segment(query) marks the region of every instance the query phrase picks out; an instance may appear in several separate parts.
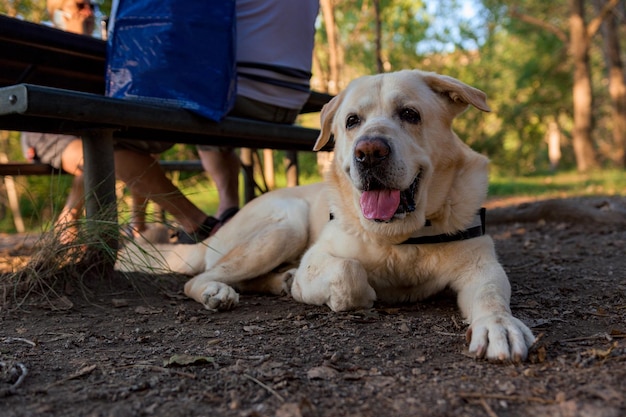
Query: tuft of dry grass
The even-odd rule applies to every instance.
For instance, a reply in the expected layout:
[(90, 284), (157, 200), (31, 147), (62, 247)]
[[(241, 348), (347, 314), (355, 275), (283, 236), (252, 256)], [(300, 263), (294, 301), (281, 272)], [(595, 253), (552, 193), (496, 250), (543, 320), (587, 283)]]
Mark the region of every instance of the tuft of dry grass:
[[(0, 308), (21, 308), (30, 303), (41, 304), (46, 303), (51, 309), (61, 309), (70, 308), (71, 304), (65, 295), (79, 291), (87, 298), (91, 295), (86, 283), (91, 280), (103, 280), (112, 274), (117, 251), (116, 242), (129, 244), (123, 240), (126, 236), (121, 233), (118, 225), (110, 222), (86, 221), (82, 220), (57, 227), (40, 235), (32, 249), (30, 258), (11, 272), (0, 275)], [(73, 238), (67, 238), (70, 232)]]
[[(116, 222), (80, 220), (76, 222), (57, 227), (40, 235), (30, 251), (30, 256), (23, 256), (10, 272), (0, 273), (0, 309), (18, 309), (35, 306), (56, 310), (71, 310), (76, 294), (86, 301), (93, 300), (97, 289), (108, 282), (112, 285), (123, 285), (130, 284), (141, 296), (144, 283), (157, 288), (171, 285), (172, 278), (176, 279), (176, 274), (168, 274), (163, 267), (149, 274), (126, 273), (112, 270), (119, 252), (116, 248), (123, 246), (131, 247), (136, 251), (143, 251), (143, 245), (149, 244), (152, 239), (159, 241), (167, 238), (168, 230), (164, 225), (157, 225), (149, 229), (145, 236), (135, 238), (126, 233)], [(71, 240), (66, 239), (70, 231), (73, 235)], [(160, 264), (156, 260), (152, 264)]]

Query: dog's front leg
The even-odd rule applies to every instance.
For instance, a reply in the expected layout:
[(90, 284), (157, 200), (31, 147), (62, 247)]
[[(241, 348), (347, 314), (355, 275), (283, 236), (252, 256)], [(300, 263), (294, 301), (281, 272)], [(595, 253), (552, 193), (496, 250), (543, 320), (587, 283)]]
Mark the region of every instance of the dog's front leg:
[(304, 303), (318, 305), (327, 305), (334, 311), (345, 311), (366, 308), (370, 308), (376, 298), (376, 293), (367, 281), (367, 274), (361, 263), (356, 260), (336, 257), (318, 248), (314, 245), (304, 256), (294, 276), (291, 292), (294, 299)]
[(479, 358), (502, 361), (511, 360), (517, 362), (526, 359), (529, 347), (534, 343), (535, 338), (530, 329), (518, 319), (512, 316), (509, 305), (510, 295), (510, 285), (504, 270), (494, 257), (493, 261), (485, 262), (459, 281), (460, 286), (454, 285), (458, 292), (458, 301), (460, 309), (471, 325), (467, 332), (467, 338), (469, 342), (469, 352)]

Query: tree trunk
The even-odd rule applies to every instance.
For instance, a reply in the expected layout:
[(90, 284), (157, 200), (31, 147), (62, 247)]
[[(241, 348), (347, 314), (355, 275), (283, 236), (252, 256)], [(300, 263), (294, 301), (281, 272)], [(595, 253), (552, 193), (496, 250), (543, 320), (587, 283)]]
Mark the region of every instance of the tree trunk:
[(584, 0), (570, 0), (571, 12), (569, 21), (570, 31), (570, 48), (574, 63), (573, 97), (574, 119), (573, 142), (577, 165), (579, 172), (585, 172), (598, 167), (596, 155), (591, 136), (592, 128), (592, 91), (589, 58), (589, 48), (590, 42), (584, 18)]
[[(334, 5), (333, 0), (320, 0), (320, 6), (328, 40), (329, 70), (328, 68), (327, 89), (328, 94), (337, 95), (341, 89), (342, 83), (343, 53), (339, 44), (338, 32), (334, 16)], [(328, 169), (330, 165), (329, 161), (333, 159), (333, 152), (323, 152), (321, 151), (317, 153), (317, 163), (323, 173)]]
[[(614, 163), (622, 168), (626, 167), (626, 85), (624, 75), (624, 68), (620, 53), (620, 48), (618, 18), (615, 11), (605, 18), (602, 33), (604, 44), (604, 51), (607, 63), (609, 84), (609, 93), (611, 100), (612, 131), (613, 133), (613, 148), (610, 156)], [(602, 2), (595, 0), (595, 6), (599, 11), (602, 7)]]
[(379, 74), (384, 72), (384, 67), (382, 57), (382, 30), (381, 13), (381, 9), (380, 0), (373, 0), (374, 9), (375, 13), (375, 34), (376, 56), (376, 67)]
[(334, 15), (334, 6), (332, 0), (320, 0), (320, 4), (328, 40), (329, 68), (328, 92), (333, 95), (338, 93), (340, 88), (341, 58), (341, 52), (339, 47), (338, 36)]

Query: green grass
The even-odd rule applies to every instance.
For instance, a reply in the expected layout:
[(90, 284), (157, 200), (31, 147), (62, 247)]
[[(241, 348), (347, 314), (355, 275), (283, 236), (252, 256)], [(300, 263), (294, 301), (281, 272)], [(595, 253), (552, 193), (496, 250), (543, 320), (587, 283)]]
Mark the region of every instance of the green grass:
[[(206, 213), (211, 214), (215, 214), (219, 202), (216, 188), (210, 181), (195, 181), (188, 184), (184, 184), (181, 188), (191, 201)], [(303, 185), (321, 181), (321, 177), (317, 175), (306, 176), (300, 175), (300, 184)], [(277, 172), (276, 177), (276, 188), (281, 188), (286, 186), (286, 177)], [(243, 178), (240, 176), (240, 201), (243, 201)]]
[(605, 170), (586, 174), (580, 174), (576, 172), (565, 172), (553, 174), (517, 177), (497, 176), (492, 176), (490, 180), (489, 197), (526, 196), (539, 197), (565, 197), (599, 195), (617, 195), (626, 196), (626, 172), (619, 170)]
[[(626, 172), (618, 170), (605, 170), (583, 175), (575, 172), (565, 172), (554, 174), (515, 177), (492, 175), (489, 188), (489, 196), (493, 198), (501, 197), (522, 196), (541, 198), (551, 198), (593, 195), (617, 195), (626, 196)], [(39, 231), (49, 226), (63, 204), (69, 182), (65, 180), (61, 181), (58, 176), (50, 178), (47, 184), (37, 184), (37, 187), (21, 187), (22, 198), (21, 209), (28, 231)], [(217, 191), (213, 183), (207, 180), (204, 175), (199, 174), (178, 182), (181, 189), (200, 208), (208, 214), (215, 214), (218, 204)], [(0, 233), (15, 233), (10, 211), (7, 207), (0, 219)], [(120, 222), (125, 224), (128, 220), (130, 211), (124, 198), (119, 205)], [(301, 185), (319, 181), (319, 174), (301, 175)], [(281, 170), (277, 170), (277, 187), (285, 187), (286, 180)], [(168, 221), (174, 220), (169, 216)], [(44, 181), (41, 177), (37, 181)]]

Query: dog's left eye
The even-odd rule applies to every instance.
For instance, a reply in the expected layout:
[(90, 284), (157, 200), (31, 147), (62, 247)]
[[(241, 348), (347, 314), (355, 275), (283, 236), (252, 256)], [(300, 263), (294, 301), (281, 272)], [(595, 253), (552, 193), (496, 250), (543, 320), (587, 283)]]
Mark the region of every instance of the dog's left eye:
[(412, 124), (417, 124), (421, 121), (421, 117), (418, 111), (415, 110), (411, 108), (403, 108), (399, 110), (399, 116), (402, 121), (405, 121)]

